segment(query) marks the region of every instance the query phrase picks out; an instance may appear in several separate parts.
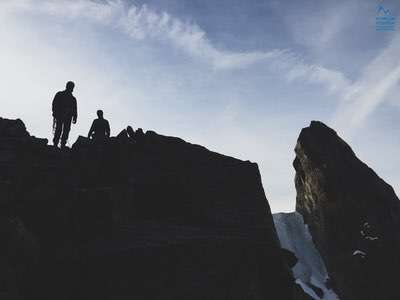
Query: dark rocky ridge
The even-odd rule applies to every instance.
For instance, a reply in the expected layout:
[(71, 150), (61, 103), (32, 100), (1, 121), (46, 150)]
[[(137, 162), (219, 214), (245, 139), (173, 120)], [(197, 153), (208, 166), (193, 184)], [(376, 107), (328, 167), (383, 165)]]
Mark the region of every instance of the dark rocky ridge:
[(397, 285), (400, 266), (400, 202), (391, 186), (378, 177), (375, 172), (357, 158), (351, 148), (337, 135), (335, 131), (320, 122), (313, 121), (310, 126), (301, 131), (295, 150), (296, 154), (294, 165), (296, 172), (295, 182), (297, 191), (296, 210), (303, 215), (305, 221), (309, 226), (313, 239), (325, 262), (329, 273), (333, 280), (334, 287), (341, 299), (361, 300), (374, 299), (400, 299), (400, 293)]
[(180, 139), (147, 132), (140, 144), (116, 138), (101, 146), (80, 137), (70, 150), (61, 151), (47, 145), (47, 140), (31, 137), (20, 120), (0, 120), (0, 243), (7, 246), (0, 250), (0, 299), (251, 299), (307, 299), (294, 283), (286, 261), (293, 265), (296, 261), (291, 254), (281, 251), (272, 220), (270, 209), (263, 190), (257, 165), (214, 153), (200, 146), (187, 143)]

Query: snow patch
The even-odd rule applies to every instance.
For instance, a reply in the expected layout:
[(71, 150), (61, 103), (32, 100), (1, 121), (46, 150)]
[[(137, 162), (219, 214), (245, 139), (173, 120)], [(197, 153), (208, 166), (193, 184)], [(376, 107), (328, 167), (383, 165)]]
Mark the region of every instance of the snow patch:
[(363, 228), (360, 232), (361, 236), (365, 239), (372, 241), (377, 240), (380, 238), (377, 236), (371, 236), (372, 227), (371, 226), (368, 222), (366, 222), (363, 224)]
[[(281, 245), (281, 247), (293, 251), (298, 259), (298, 263), (292, 268), (293, 274), (296, 279), (296, 282), (302, 287), (304, 291), (316, 300), (339, 300), (338, 296), (330, 289), (325, 284), (325, 283), (329, 277), (326, 268), (322, 259), (312, 240), (312, 238), (307, 226), (304, 222), (302, 217), (299, 213), (296, 212), (292, 213), (283, 213), (273, 214), (274, 222)], [(324, 294), (322, 298), (319, 297), (312, 288), (312, 285), (317, 287), (323, 290)]]
[(353, 253), (353, 256), (357, 256), (357, 255), (363, 258), (364, 258), (368, 255), (363, 251), (359, 250), (355, 250)]

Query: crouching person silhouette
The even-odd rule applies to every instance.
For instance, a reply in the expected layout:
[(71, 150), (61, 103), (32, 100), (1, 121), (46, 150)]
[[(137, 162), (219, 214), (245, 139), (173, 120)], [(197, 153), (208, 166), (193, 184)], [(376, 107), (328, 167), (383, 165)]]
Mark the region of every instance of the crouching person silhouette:
[(88, 134), (88, 138), (92, 138), (94, 140), (99, 141), (103, 141), (109, 138), (110, 136), (110, 129), (109, 122), (105, 119), (104, 119), (102, 110), (98, 110), (97, 113), (98, 118), (94, 120)]
[(77, 103), (76, 99), (72, 94), (75, 85), (72, 81), (68, 81), (66, 85), (66, 89), (57, 93), (54, 98), (52, 103), (53, 125), (54, 135), (53, 142), (54, 146), (58, 146), (60, 138), (61, 136), (61, 147), (64, 148), (67, 142), (71, 126), (71, 121), (75, 124), (77, 120)]

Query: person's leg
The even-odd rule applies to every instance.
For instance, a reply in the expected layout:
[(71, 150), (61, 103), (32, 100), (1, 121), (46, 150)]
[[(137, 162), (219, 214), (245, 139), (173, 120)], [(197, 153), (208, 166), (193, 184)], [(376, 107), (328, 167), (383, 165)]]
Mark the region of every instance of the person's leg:
[(64, 148), (67, 142), (70, 130), (71, 124), (72, 119), (70, 118), (65, 118), (67, 119), (63, 120), (63, 130), (61, 140), (61, 146)]
[(60, 119), (56, 119), (56, 126), (54, 134), (53, 142), (54, 146), (56, 146), (57, 147), (59, 142), (62, 130), (63, 124), (62, 120)]

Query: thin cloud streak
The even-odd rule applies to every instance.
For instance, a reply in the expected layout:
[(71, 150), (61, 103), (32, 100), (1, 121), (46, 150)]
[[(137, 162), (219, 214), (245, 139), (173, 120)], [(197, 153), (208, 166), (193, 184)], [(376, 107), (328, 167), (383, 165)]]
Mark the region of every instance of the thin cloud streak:
[(165, 12), (157, 12), (145, 5), (140, 6), (130, 5), (121, 0), (109, 1), (105, 3), (94, 2), (89, 0), (65, 1), (56, 1), (44, 0), (39, 3), (32, 0), (21, 0), (17, 1), (6, 1), (2, 5), (17, 12), (25, 11), (70, 19), (82, 19), (118, 29), (131, 38), (137, 40), (151, 39), (169, 42), (177, 48), (189, 55), (210, 65), (213, 70), (218, 71), (240, 69), (246, 68), (253, 65), (265, 63), (288, 81), (299, 80), (314, 84), (321, 84), (330, 92), (341, 92), (347, 89), (350, 83), (341, 72), (328, 69), (319, 65), (305, 63), (301, 58), (286, 49), (273, 49), (269, 51), (235, 52), (218, 49), (208, 38), (206, 33), (196, 24), (183, 21)]
[(396, 35), (389, 45), (370, 63), (366, 67), (362, 75), (349, 89), (342, 99), (338, 109), (333, 119), (333, 123), (335, 127), (344, 132), (350, 136), (366, 122), (371, 114), (390, 97), (387, 97), (397, 88), (400, 81), (400, 63), (399, 59), (400, 47), (400, 35)]

